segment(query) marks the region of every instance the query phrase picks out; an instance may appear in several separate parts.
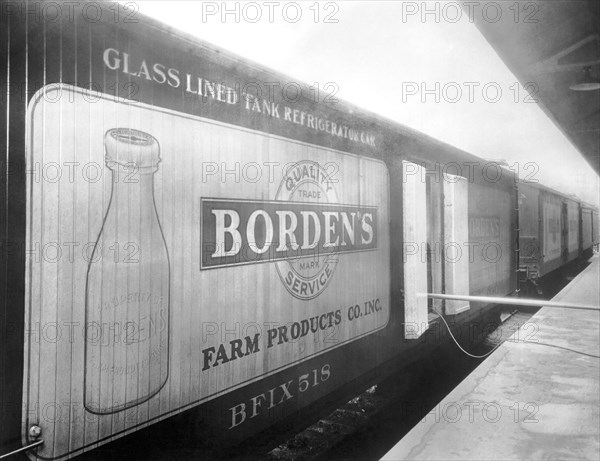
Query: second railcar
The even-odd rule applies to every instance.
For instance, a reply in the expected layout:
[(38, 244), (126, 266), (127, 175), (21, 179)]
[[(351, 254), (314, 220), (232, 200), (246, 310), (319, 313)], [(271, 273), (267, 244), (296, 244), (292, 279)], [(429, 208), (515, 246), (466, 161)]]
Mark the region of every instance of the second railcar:
[(598, 209), (591, 205), (582, 202), (580, 207), (581, 225), (581, 251), (583, 257), (588, 257), (592, 255), (594, 246), (598, 244)]
[(519, 195), (519, 221), (520, 273), (523, 280), (535, 281), (564, 265), (575, 260), (581, 255), (580, 242), (580, 205), (577, 199), (570, 197), (539, 184), (520, 183), (518, 187)]

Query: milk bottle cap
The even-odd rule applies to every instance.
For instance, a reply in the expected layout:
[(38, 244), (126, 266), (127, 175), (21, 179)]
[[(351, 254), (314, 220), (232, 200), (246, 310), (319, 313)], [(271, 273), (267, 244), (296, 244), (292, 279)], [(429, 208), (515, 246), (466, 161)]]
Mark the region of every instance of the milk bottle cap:
[(107, 131), (105, 135), (105, 157), (106, 165), (112, 169), (117, 165), (136, 168), (156, 170), (160, 161), (160, 147), (158, 141), (154, 137), (149, 134), (139, 130), (130, 128), (114, 128)]

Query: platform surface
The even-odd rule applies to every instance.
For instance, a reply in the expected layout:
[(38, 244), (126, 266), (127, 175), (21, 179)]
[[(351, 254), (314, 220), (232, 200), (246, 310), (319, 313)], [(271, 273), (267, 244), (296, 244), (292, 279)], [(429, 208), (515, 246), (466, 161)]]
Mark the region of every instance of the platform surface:
[[(543, 307), (508, 340), (493, 353), (435, 407), (395, 446), (382, 459), (389, 460), (543, 460), (600, 459), (600, 358), (600, 312)], [(600, 302), (599, 260), (596, 254), (589, 266), (551, 300), (599, 306)]]

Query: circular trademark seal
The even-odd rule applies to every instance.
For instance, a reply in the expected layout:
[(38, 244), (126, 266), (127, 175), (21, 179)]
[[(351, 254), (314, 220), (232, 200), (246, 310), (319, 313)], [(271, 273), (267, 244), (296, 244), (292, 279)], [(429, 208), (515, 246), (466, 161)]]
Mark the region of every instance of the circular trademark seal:
[[(321, 232), (318, 206), (309, 206), (313, 204), (332, 204), (339, 203), (337, 194), (330, 176), (325, 169), (316, 162), (305, 160), (289, 166), (285, 172), (276, 195), (276, 200), (280, 201), (301, 202), (307, 204), (303, 226), (308, 226), (309, 233), (313, 238), (316, 232)], [(319, 241), (310, 245), (304, 245), (298, 249), (298, 256), (275, 263), (278, 273), (283, 284), (291, 295), (302, 300), (309, 300), (317, 297), (326, 289), (333, 277), (338, 261), (337, 252), (333, 249), (328, 251), (324, 249)]]

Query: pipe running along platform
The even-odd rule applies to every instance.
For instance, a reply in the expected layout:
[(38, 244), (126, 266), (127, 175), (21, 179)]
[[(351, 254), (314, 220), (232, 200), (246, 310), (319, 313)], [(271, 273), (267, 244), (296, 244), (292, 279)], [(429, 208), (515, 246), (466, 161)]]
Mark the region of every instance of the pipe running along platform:
[[(483, 460), (600, 459), (600, 311), (543, 307), (509, 339), (496, 350), (435, 407), (381, 459), (388, 460)], [(550, 301), (600, 306), (600, 262), (597, 254), (591, 259), (591, 264)]]

